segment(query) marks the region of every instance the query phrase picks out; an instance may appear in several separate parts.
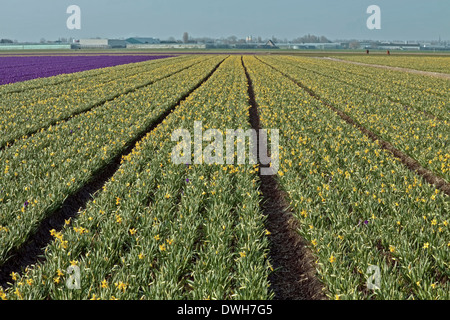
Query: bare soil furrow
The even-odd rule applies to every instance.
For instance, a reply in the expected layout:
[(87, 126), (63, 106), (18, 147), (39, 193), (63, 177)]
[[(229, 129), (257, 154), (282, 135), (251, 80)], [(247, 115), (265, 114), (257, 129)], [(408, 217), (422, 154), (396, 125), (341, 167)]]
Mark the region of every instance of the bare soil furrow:
[[(270, 260), (275, 270), (269, 277), (270, 284), (277, 300), (323, 300), (327, 299), (325, 295), (323, 286), (317, 278), (313, 255), (308, 248), (306, 242), (300, 235), (298, 231), (300, 227), (298, 222), (293, 215), (289, 208), (288, 200), (288, 195), (281, 189), (275, 176), (270, 176), (260, 175), (261, 186), (260, 186), (263, 198), (261, 206), (263, 213), (267, 216), (266, 223), (266, 227), (270, 234)], [(256, 101), (251, 78), (242, 58), (242, 62), (248, 81), (248, 89), (249, 101), (251, 105), (250, 114), (250, 121), (252, 128), (258, 131), (261, 129), (258, 110), (258, 105)], [(259, 148), (259, 140), (257, 144)]]

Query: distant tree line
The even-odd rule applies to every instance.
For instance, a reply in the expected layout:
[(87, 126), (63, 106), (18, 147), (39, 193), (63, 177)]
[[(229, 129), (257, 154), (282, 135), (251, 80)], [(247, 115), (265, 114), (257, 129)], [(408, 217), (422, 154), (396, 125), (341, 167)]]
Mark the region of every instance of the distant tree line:
[(302, 37), (297, 38), (292, 40), (292, 42), (297, 43), (331, 43), (331, 41), (324, 36), (318, 36), (309, 34)]
[[(225, 44), (244, 44), (250, 41), (246, 38), (239, 38), (234, 35), (229, 36), (225, 38), (216, 39), (208, 37), (191, 37), (187, 32), (183, 32), (182, 40), (176, 40), (172, 36), (163, 42), (171, 42), (194, 43), (214, 43), (218, 41)], [(318, 36), (309, 34), (304, 36), (289, 40), (285, 38), (281, 39), (274, 36), (270, 38), (263, 38), (260, 36), (252, 37), (250, 42), (255, 43), (267, 43), (270, 39), (275, 43), (287, 43), (291, 42), (296, 43), (332, 43), (329, 39), (324, 36)]]
[[(236, 44), (257, 43), (262, 44), (266, 43), (270, 40), (274, 42), (275, 44), (280, 43), (329, 43), (333, 42), (329, 40), (324, 36), (318, 36), (309, 34), (301, 37), (290, 40), (286, 38), (282, 39), (273, 36), (270, 38), (263, 38), (260, 36), (251, 37), (251, 41), (247, 38), (240, 38), (234, 35), (219, 38), (203, 37), (191, 37), (188, 32), (183, 32), (181, 39), (175, 39), (174, 37), (170, 37), (165, 40), (162, 40), (161, 43), (182, 43), (186, 44), (193, 43), (215, 43), (219, 42), (225, 44), (230, 44), (234, 45)], [(48, 40), (42, 37), (39, 42), (42, 44), (59, 43), (72, 43), (74, 39), (71, 37), (69, 38), (61, 37), (57, 40)], [(17, 40), (1, 39), (0, 44), (6, 44), (17, 43)], [(100, 36), (95, 38), (100, 39)]]

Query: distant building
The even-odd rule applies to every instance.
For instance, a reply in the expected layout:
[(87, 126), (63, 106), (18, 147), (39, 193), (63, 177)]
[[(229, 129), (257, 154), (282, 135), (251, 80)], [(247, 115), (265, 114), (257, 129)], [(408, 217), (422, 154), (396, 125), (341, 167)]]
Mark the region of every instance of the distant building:
[(110, 48), (126, 48), (127, 42), (126, 40), (113, 39), (109, 39), (108, 42), (109, 49)]
[(264, 45), (272, 48), (276, 48), (277, 47), (273, 41), (271, 40), (270, 40)]
[(126, 48), (127, 43), (126, 40), (110, 39), (80, 39), (78, 43), (77, 42), (77, 47), (81, 49), (109, 49), (122, 48)]
[(318, 50), (337, 49), (341, 49), (342, 47), (341, 43), (282, 43), (284, 44), (280, 44), (276, 45), (281, 49), (295, 49), (293, 50), (302, 49), (309, 49), (314, 50), (314, 49)]
[(128, 43), (126, 47), (128, 49), (204, 49), (206, 48), (206, 44), (188, 44), (170, 43), (148, 44), (132, 44)]
[(360, 47), (358, 48), (367, 49), (374, 49), (372, 42), (366, 41), (362, 41), (364, 42), (360, 42)]
[(266, 43), (262, 42), (263, 43), (255, 43), (257, 42), (248, 43), (244, 42), (231, 44), (219, 40), (214, 43), (207, 43), (206, 45), (206, 49), (240, 49), (244, 50), (261, 49), (269, 50), (270, 49), (279, 49), (279, 47), (271, 40)]
[(420, 50), (429, 51), (450, 51), (450, 45), (444, 44), (440, 45), (436, 45), (427, 43), (427, 44), (422, 44)]
[(144, 44), (160, 44), (160, 40), (158, 39), (153, 38), (149, 37), (134, 37), (126, 39), (127, 44), (141, 45)]
[(0, 51), (5, 50), (69, 50), (71, 49), (71, 45), (69, 44), (0, 44)]
[(379, 43), (381, 44), (377, 44), (376, 47), (377, 49), (388, 50), (401, 50), (416, 51), (420, 50), (420, 44), (418, 43)]
[(79, 44), (80, 48), (83, 49), (108, 49), (109, 47), (108, 43), (108, 39), (80, 39)]

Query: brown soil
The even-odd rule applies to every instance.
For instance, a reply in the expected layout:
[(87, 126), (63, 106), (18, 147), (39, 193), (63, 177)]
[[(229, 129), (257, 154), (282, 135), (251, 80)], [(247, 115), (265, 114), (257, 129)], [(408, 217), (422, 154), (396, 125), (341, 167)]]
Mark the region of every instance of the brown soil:
[(381, 239), (377, 239), (376, 244), (375, 246), (379, 253), (384, 257), (386, 262), (389, 266), (394, 267), (396, 264), (397, 266), (397, 261), (394, 257), (391, 252), (386, 249), (383, 245)]
[[(270, 243), (270, 262), (272, 263), (274, 270), (269, 277), (270, 284), (275, 296), (275, 300), (323, 300), (327, 299), (324, 288), (321, 282), (317, 279), (314, 258), (307, 245), (306, 241), (299, 235), (298, 231), (300, 227), (298, 222), (293, 215), (286, 200), (288, 196), (280, 187), (275, 176), (266, 176), (260, 175), (261, 186), (260, 186), (263, 198), (263, 202), (261, 208), (266, 217), (266, 228), (271, 233), (269, 237)], [(249, 101), (251, 105), (250, 114), (250, 122), (253, 128), (257, 130), (261, 129), (258, 111), (258, 107), (255, 97), (252, 82), (242, 58), (242, 62), (248, 81), (248, 87)]]

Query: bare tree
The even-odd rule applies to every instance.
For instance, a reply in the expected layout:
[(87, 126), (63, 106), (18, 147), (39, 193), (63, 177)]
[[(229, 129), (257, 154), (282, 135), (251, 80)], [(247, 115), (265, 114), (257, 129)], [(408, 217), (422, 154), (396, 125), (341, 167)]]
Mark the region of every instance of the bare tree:
[(183, 37), (183, 43), (186, 43), (184, 44), (188, 43), (189, 39), (189, 34), (186, 32), (184, 32)]
[(371, 41), (371, 48), (373, 49), (377, 49), (379, 46), (379, 42), (375, 41)]
[(233, 35), (231, 36), (230, 36), (226, 39), (228, 43), (233, 44), (235, 44), (238, 40), (239, 39), (235, 36)]
[(320, 39), (320, 43), (330, 43), (331, 41), (324, 36), (321, 36)]
[(360, 47), (360, 43), (357, 41), (352, 41), (351, 43), (350, 41), (349, 48), (352, 49), (359, 49)]
[(326, 36), (321, 36), (321, 37), (309, 34), (302, 37), (294, 39), (293, 42), (304, 43), (327, 43), (332, 42), (325, 37)]

